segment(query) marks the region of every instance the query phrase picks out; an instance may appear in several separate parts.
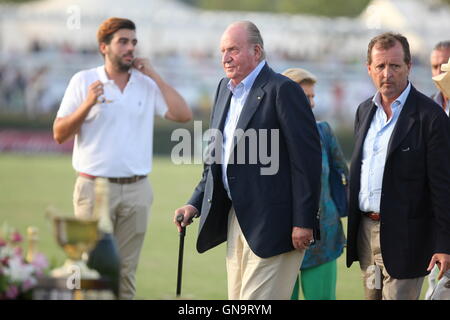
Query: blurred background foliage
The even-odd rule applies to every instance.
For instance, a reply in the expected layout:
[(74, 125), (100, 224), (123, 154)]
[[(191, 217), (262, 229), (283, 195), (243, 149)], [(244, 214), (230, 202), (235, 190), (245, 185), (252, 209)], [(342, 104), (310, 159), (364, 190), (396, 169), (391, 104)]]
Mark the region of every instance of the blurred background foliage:
[[(254, 11), (273, 13), (304, 14), (329, 17), (357, 17), (367, 6), (372, 0), (256, 0), (175, 0), (201, 9), (211, 10)], [(55, 116), (54, 109), (52, 112), (29, 117), (19, 113), (12, 113), (4, 112), (0, 114), (0, 129), (36, 130), (48, 132), (52, 132), (52, 124)], [(184, 128), (193, 131), (193, 123), (183, 124), (185, 125), (176, 124), (165, 121), (157, 120), (155, 127), (154, 140), (154, 153), (158, 155), (169, 155), (172, 148), (177, 142), (174, 142), (170, 139), (172, 131), (178, 128)], [(353, 128), (350, 126), (334, 125), (335, 132), (338, 137), (344, 152), (347, 159), (350, 159), (351, 153), (353, 146)], [(205, 131), (209, 121), (210, 104), (207, 104), (207, 108), (194, 108), (195, 113), (194, 118), (197, 121), (203, 121), (203, 128)], [(16, 4), (41, 1), (43, 0), (0, 0), (0, 4), (8, 3)], [(440, 2), (450, 4), (450, 0), (427, 0), (436, 3)]]
[[(233, 1), (227, 0), (177, 0), (187, 4), (204, 9), (211, 10), (249, 11), (259, 11), (277, 13), (306, 14), (334, 17), (342, 16), (353, 17), (359, 15), (368, 4), (370, 0), (284, 0), (237, 0)], [(38, 0), (0, 0), (0, 3), (21, 3), (34, 1)], [(450, 0), (440, 0), (442, 2), (450, 4)]]
[(276, 13), (309, 14), (334, 17), (337, 16), (356, 16), (366, 7), (370, 0), (335, 0), (333, 1), (325, 0), (245, 0), (235, 1), (221, 0), (183, 0), (181, 1), (201, 8), (210, 10), (255, 11), (262, 11)]

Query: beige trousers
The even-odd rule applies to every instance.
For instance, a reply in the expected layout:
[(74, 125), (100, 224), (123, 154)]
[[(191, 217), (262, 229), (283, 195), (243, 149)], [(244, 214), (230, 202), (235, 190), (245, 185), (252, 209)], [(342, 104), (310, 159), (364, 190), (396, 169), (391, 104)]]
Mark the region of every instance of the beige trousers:
[(424, 277), (409, 279), (396, 279), (390, 276), (384, 266), (380, 245), (380, 222), (372, 220), (364, 215), (362, 218), (358, 235), (358, 254), (363, 277), (363, 283), (365, 291), (365, 296), (367, 300), (417, 300), (420, 295)]
[(286, 300), (290, 299), (299, 269), (304, 256), (304, 251), (299, 251), (295, 250), (265, 259), (259, 257), (252, 252), (242, 232), (235, 214), (234, 209), (231, 209), (228, 220), (227, 251), (226, 261), (228, 280), (228, 298), (231, 300)]
[[(151, 185), (147, 179), (142, 179), (137, 182), (129, 184), (123, 184), (109, 183), (109, 189), (110, 215), (114, 229), (114, 235), (117, 242), (121, 263), (121, 276), (119, 288), (119, 299), (133, 299), (135, 292), (135, 275), (148, 223), (153, 196)], [(94, 180), (78, 175), (75, 185), (73, 197), (75, 216), (79, 218), (87, 218), (92, 217), (95, 199), (94, 188)]]

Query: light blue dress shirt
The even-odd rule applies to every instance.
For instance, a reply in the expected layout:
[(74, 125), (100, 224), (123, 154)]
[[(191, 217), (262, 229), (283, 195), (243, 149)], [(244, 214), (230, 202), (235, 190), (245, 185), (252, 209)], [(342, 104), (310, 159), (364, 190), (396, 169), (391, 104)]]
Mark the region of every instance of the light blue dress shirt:
[(227, 85), (228, 89), (232, 92), (232, 96), (228, 113), (226, 119), (223, 132), (222, 157), (222, 178), (224, 187), (227, 192), (230, 199), (231, 199), (227, 177), (227, 167), (231, 153), (231, 149), (233, 142), (233, 137), (240, 115), (245, 104), (246, 100), (256, 78), (259, 74), (265, 64), (265, 60), (262, 60), (251, 73), (236, 86), (233, 86), (231, 79)]
[(388, 121), (387, 116), (382, 107), (381, 100), (381, 96), (378, 91), (372, 100), (377, 108), (364, 142), (361, 169), (359, 200), (359, 207), (362, 212), (380, 212), (380, 207), (384, 170), (387, 152), (390, 139), (404, 105), (411, 89), (411, 85), (410, 82), (398, 98), (391, 104), (392, 112), (392, 116)]

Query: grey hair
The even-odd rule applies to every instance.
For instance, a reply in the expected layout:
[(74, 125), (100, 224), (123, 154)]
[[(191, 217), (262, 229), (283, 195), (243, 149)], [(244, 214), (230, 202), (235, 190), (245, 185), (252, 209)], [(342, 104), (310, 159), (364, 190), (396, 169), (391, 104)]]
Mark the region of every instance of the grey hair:
[(261, 56), (259, 60), (260, 61), (265, 60), (264, 42), (260, 32), (258, 28), (253, 22), (249, 21), (240, 21), (235, 24), (239, 24), (244, 25), (246, 29), (248, 34), (248, 40), (249, 44), (258, 45), (260, 46), (261, 50)]
[(436, 44), (434, 48), (433, 47), (433, 51), (437, 50), (438, 51), (445, 50), (449, 50), (450, 48), (450, 40), (445, 40), (447, 41), (442, 41)]

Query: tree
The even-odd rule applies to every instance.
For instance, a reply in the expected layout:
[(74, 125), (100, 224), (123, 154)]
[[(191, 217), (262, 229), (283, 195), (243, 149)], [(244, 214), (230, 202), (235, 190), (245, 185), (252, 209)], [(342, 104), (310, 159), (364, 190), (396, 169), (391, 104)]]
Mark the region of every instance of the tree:
[(34, 0), (0, 0), (0, 4), (18, 4), (27, 2), (36, 1)]
[(279, 13), (297, 13), (320, 15), (333, 17), (334, 16), (356, 16), (363, 11), (370, 1), (370, 0), (289, 0), (241, 0), (237, 1), (223, 0), (181, 0), (184, 2), (204, 9), (213, 10), (249, 11), (261, 11)]

